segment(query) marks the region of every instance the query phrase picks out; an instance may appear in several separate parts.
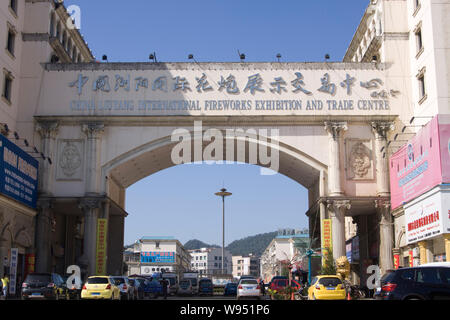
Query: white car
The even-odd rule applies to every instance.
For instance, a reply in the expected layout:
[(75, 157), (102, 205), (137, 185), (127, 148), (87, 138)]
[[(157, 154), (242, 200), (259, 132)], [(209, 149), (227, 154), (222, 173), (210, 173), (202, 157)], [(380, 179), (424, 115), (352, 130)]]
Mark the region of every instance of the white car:
[(237, 295), (237, 300), (239, 300), (242, 298), (246, 297), (250, 298), (251, 297), (259, 299), (261, 298), (261, 289), (256, 279), (250, 279), (246, 278), (248, 279), (241, 279), (239, 283), (238, 282)]

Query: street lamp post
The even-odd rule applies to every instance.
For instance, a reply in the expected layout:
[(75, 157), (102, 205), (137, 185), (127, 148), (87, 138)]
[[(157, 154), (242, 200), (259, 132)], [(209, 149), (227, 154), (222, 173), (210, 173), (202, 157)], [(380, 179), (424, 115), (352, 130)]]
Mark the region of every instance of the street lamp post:
[(222, 197), (223, 207), (223, 224), (222, 251), (222, 264), (221, 262), (222, 276), (224, 273), (224, 255), (225, 235), (225, 197), (230, 196), (233, 194), (228, 192), (226, 192), (228, 191), (224, 188), (220, 190), (222, 191), (214, 194), (217, 196), (218, 196)]

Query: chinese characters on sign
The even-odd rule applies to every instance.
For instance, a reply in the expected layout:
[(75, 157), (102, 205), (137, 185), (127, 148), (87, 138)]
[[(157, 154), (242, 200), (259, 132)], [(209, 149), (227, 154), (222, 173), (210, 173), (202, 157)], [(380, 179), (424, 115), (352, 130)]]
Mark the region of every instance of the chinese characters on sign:
[(98, 219), (97, 226), (97, 239), (96, 262), (96, 274), (99, 275), (105, 275), (106, 273), (106, 258), (107, 224), (107, 219)]
[(175, 253), (173, 252), (142, 252), (141, 255), (141, 263), (175, 263)]
[(332, 238), (332, 220), (330, 219), (323, 219), (322, 222), (322, 245), (323, 255), (325, 255), (328, 251), (333, 249)]
[[(97, 91), (110, 92), (112, 87), (116, 92), (122, 89), (129, 92), (133, 82), (133, 87), (136, 92), (149, 88), (149, 84), (152, 83), (151, 90), (155, 91), (159, 90), (165, 92), (169, 92), (169, 78), (165, 76), (158, 77), (152, 82), (148, 78), (140, 76), (132, 80), (130, 75), (123, 76), (116, 74), (113, 81), (106, 75), (100, 75), (92, 79), (92, 91)], [(228, 94), (240, 94), (240, 89), (235, 76), (231, 74), (225, 78), (222, 74), (217, 82), (216, 89), (211, 85), (206, 74), (203, 72), (201, 77), (195, 77), (197, 84), (195, 88), (198, 93), (202, 93), (215, 90), (222, 91), (225, 89)], [(301, 92), (307, 95), (313, 95), (312, 91), (306, 89), (305, 77), (299, 72), (294, 73), (296, 78), (290, 81), (290, 90), (288, 90), (288, 84), (281, 76), (272, 78), (269, 84), (271, 93), (281, 94), (290, 92), (295, 93)], [(396, 97), (400, 91), (383, 89), (384, 82), (379, 78), (360, 83), (360, 87), (372, 91), (371, 98), (381, 98)], [(250, 75), (243, 92), (249, 92), (253, 95), (266, 92), (263, 87), (265, 82), (262, 76), (259, 74)], [(329, 73), (325, 73), (321, 79), (321, 87), (316, 90), (319, 92), (326, 93), (332, 96), (336, 95), (339, 87), (333, 82)], [(183, 92), (192, 91), (189, 80), (185, 77), (177, 76), (172, 79), (172, 84), (171, 88), (172, 92), (181, 91)], [(83, 94), (83, 89), (90, 79), (82, 74), (79, 74), (75, 80), (69, 83), (70, 87), (76, 88), (79, 95)], [(346, 92), (348, 96), (352, 96), (352, 89), (355, 85), (357, 79), (346, 73), (346, 78), (339, 84)]]

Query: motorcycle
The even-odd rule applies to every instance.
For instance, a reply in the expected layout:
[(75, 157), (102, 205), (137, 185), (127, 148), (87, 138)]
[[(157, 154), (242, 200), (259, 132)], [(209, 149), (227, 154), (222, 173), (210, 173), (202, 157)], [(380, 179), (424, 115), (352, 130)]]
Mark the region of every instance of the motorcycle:
[(356, 285), (351, 285), (351, 283), (347, 281), (345, 281), (345, 286), (347, 293), (350, 293), (350, 298), (353, 300), (358, 300), (366, 298), (366, 293)]

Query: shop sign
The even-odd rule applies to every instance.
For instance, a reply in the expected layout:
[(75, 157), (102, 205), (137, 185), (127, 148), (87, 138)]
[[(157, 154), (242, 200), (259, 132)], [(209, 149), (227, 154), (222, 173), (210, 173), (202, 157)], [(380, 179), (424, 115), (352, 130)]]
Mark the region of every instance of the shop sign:
[(25, 273), (24, 277), (29, 274), (35, 272), (35, 254), (26, 254), (25, 259)]
[(333, 249), (332, 238), (332, 220), (330, 219), (323, 219), (322, 222), (322, 242), (323, 254), (325, 255), (328, 251)]
[(395, 256), (394, 254), (394, 267), (396, 270), (399, 269), (400, 265), (400, 255), (396, 254)]
[(142, 252), (141, 255), (141, 263), (175, 263), (175, 256), (176, 256), (175, 252)]
[(400, 206), (425, 193), (440, 184), (450, 182), (450, 156), (449, 152), (450, 134), (450, 117), (446, 115), (439, 115), (430, 121), (430, 123), (422, 129), (403, 147), (390, 158), (390, 166), (391, 200), (392, 210)]
[(410, 250), (409, 253), (409, 267), (414, 267), (414, 257), (413, 250)]
[(107, 229), (107, 219), (98, 219), (97, 226), (97, 239), (96, 262), (96, 274), (99, 275), (105, 275), (106, 273), (106, 251)]
[(0, 194), (3, 194), (21, 203), (34, 209), (36, 208), (37, 199), (38, 177), (38, 161), (31, 156), (16, 145), (0, 134)]
[(347, 260), (350, 262), (348, 263), (352, 263), (352, 242), (351, 240), (346, 243), (346, 254)]
[(10, 295), (15, 295), (16, 293), (16, 280), (17, 274), (18, 254), (18, 249), (16, 248), (12, 248), (11, 250), (10, 269), (10, 278), (9, 291)]
[(433, 191), (434, 193), (427, 197), (418, 201), (411, 206), (405, 208), (406, 238), (407, 244), (411, 244), (438, 236), (446, 233), (450, 233), (450, 220), (448, 215), (448, 211), (450, 208), (450, 193), (439, 191)]

